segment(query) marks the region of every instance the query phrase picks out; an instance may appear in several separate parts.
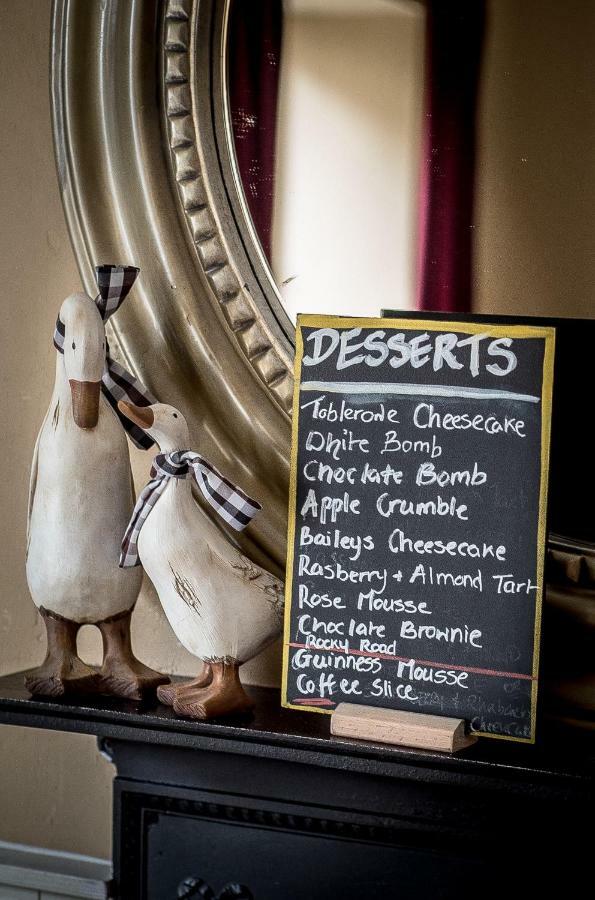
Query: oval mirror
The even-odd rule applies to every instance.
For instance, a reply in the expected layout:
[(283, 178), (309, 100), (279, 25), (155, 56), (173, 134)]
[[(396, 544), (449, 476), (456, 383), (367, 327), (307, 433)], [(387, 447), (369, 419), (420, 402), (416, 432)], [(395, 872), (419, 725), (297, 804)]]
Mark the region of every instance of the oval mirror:
[(492, 313), (591, 316), (593, 203), (592, 192), (593, 123), (592, 94), (595, 7), (574, 0), (567, 6), (535, 0), (479, 0), (475, 2), (424, 0), (265, 0), (255, 5), (233, 0), (227, 4), (226, 43), (229, 131), (233, 138), (237, 184), (259, 253), (265, 262), (279, 314), (294, 322), (297, 311), (377, 316), (381, 308), (415, 308)]

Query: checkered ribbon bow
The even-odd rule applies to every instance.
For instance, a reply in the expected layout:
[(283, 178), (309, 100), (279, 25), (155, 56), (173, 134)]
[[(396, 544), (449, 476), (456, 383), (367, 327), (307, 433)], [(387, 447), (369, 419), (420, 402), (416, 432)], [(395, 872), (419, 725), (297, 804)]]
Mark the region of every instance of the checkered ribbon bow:
[[(150, 449), (155, 443), (148, 434), (120, 413), (117, 404), (119, 400), (124, 400), (138, 406), (149, 406), (157, 401), (138, 379), (111, 358), (106, 339), (106, 355), (104, 371), (102, 377), (102, 392), (116, 413), (126, 431), (135, 445), (142, 449)], [(127, 296), (139, 273), (140, 269), (130, 266), (101, 265), (96, 267), (96, 280), (99, 291), (95, 301), (104, 323), (115, 313)], [(58, 317), (54, 334), (53, 343), (59, 353), (64, 353), (65, 326)]]
[(190, 450), (177, 450), (169, 453), (159, 454), (155, 457), (150, 474), (151, 479), (139, 496), (129, 524), (123, 539), (119, 567), (132, 567), (139, 564), (138, 545), (139, 534), (149, 514), (163, 492), (171, 478), (185, 478), (189, 475), (193, 475), (201, 492), (207, 501), (224, 520), (237, 531), (242, 531), (261, 508), (260, 504), (228, 480), (211, 464), (197, 453)]

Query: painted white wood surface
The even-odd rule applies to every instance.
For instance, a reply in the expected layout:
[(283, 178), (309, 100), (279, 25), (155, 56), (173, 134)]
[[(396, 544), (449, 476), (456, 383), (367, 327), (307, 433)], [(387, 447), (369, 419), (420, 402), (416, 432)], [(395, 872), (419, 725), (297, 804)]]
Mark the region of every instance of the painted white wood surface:
[[(276, 638), (282, 628), (283, 586), (278, 579), (245, 558), (194, 500), (189, 477), (185, 479), (171, 479), (141, 529), (138, 545), (141, 562), (156, 589), (167, 617), (178, 639), (188, 651), (203, 660), (233, 660), (242, 663), (250, 659)], [(148, 431), (163, 452), (189, 448), (188, 428), (182, 415), (170, 405), (156, 404), (151, 407), (155, 421)]]
[(40, 894), (36, 891), (20, 888), (13, 885), (4, 885), (0, 884), (0, 900), (40, 900)]
[(111, 865), (108, 861), (61, 851), (57, 851), (0, 841), (0, 900), (30, 900), (61, 900), (65, 898), (76, 898), (80, 900), (105, 900), (108, 895), (107, 885), (112, 875)]
[(135, 569), (122, 570), (118, 566), (120, 542), (133, 508), (134, 497), (127, 442), (121, 423), (105, 398), (100, 394), (98, 422), (94, 428), (81, 428), (74, 422), (69, 379), (94, 383), (101, 379), (105, 354), (105, 335), (103, 322), (93, 300), (83, 293), (69, 296), (62, 306), (60, 316), (66, 327), (63, 356), (57, 352), (55, 385), (49, 408), (39, 434), (32, 467), (28, 527), (27, 580), (35, 604), (74, 622), (94, 623), (132, 608), (139, 592), (143, 573)]

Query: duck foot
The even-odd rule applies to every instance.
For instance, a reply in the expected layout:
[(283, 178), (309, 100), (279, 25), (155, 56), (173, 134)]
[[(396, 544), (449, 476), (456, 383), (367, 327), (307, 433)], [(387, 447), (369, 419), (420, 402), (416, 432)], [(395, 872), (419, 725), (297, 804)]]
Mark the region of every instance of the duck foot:
[(140, 700), (148, 694), (154, 693), (157, 687), (169, 683), (169, 677), (148, 667), (139, 661), (132, 652), (130, 630), (131, 610), (97, 623), (102, 636), (104, 655), (103, 664), (100, 671), (102, 693), (125, 699)]
[(47, 636), (47, 653), (43, 664), (25, 677), (25, 687), (33, 695), (56, 697), (68, 694), (95, 694), (101, 691), (101, 681), (99, 673), (81, 661), (77, 656), (76, 639), (80, 624), (63, 618), (40, 607), (40, 613), (45, 624)]
[(131, 662), (120, 660), (111, 660), (100, 669), (101, 686), (100, 691), (104, 694), (124, 699), (139, 700), (155, 692), (158, 687), (169, 682), (169, 678), (144, 665), (134, 658)]
[(205, 663), (203, 670), (200, 676), (193, 680), (176, 684), (172, 683), (158, 687), (157, 692), (157, 696), (161, 703), (169, 706), (173, 706), (175, 701), (181, 699), (186, 693), (196, 691), (203, 690), (211, 684), (212, 678), (212, 669), (210, 663)]
[(41, 666), (25, 677), (25, 687), (33, 695), (55, 697), (74, 694), (94, 694), (101, 693), (102, 688), (100, 674), (87, 666), (80, 659), (74, 658), (70, 660), (65, 660), (60, 664), (46, 660)]
[(190, 689), (174, 700), (173, 709), (179, 715), (197, 719), (205, 719), (249, 712), (255, 705), (246, 694), (239, 678), (239, 665), (236, 661), (231, 663), (211, 663), (213, 677), (210, 686), (197, 689)]

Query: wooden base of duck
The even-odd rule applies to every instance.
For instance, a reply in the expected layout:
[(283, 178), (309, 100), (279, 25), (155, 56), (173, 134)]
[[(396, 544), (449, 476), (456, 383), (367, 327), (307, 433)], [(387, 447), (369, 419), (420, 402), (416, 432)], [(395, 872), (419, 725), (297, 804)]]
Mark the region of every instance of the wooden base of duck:
[(465, 720), (392, 709), (385, 709), (356, 704), (340, 703), (331, 715), (331, 731), (332, 735), (450, 753), (455, 753), (477, 742), (477, 737), (465, 733)]
[(69, 694), (105, 694), (122, 698), (139, 700), (159, 686), (169, 682), (169, 678), (149, 668), (136, 659), (132, 651), (130, 633), (131, 610), (97, 623), (102, 636), (103, 648), (103, 663), (100, 669), (93, 668), (80, 660), (77, 651), (77, 635), (81, 625), (41, 608), (40, 613), (46, 626), (47, 640), (47, 655), (42, 665), (25, 678), (25, 686), (33, 695), (58, 696)]
[(254, 705), (244, 690), (239, 677), (239, 663), (233, 661), (229, 662), (206, 662), (203, 671), (197, 679), (177, 685), (171, 684), (157, 688), (157, 696), (161, 702), (173, 708), (175, 713), (181, 716), (197, 719), (206, 719), (246, 713), (250, 711)]

